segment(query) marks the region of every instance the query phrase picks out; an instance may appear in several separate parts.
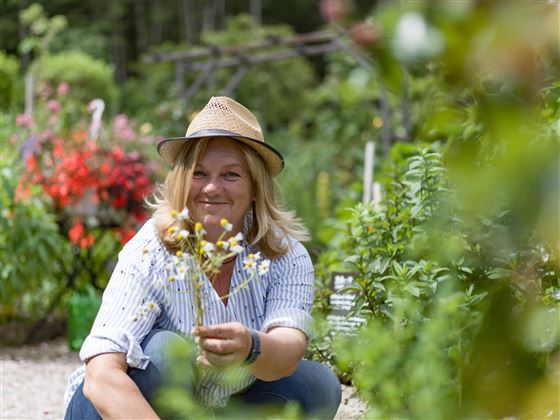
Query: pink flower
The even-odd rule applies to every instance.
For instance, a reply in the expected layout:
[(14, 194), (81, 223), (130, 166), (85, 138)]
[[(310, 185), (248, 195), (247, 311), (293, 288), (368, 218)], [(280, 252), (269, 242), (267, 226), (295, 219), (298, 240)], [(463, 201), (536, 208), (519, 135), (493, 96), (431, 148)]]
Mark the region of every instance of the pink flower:
[(67, 92), (68, 94), (69, 86), (67, 82), (62, 82), (58, 85), (57, 90), (58, 95), (62, 96), (66, 96)]
[(22, 127), (29, 127), (33, 124), (33, 119), (31, 115), (25, 114), (18, 114), (16, 117), (16, 125)]
[(324, 20), (328, 22), (339, 22), (346, 13), (345, 6), (342, 0), (321, 0), (319, 5), (321, 14)]
[(47, 104), (48, 109), (52, 112), (55, 113), (61, 112), (60, 111), (61, 107), (59, 102), (56, 100), (49, 100)]
[(113, 120), (112, 133), (114, 137), (120, 140), (127, 141), (134, 141), (136, 138), (136, 134), (128, 117), (124, 114), (117, 114)]
[(46, 140), (50, 140), (54, 139), (55, 135), (55, 132), (51, 129), (47, 129), (41, 134), (40, 138), (42, 141)]

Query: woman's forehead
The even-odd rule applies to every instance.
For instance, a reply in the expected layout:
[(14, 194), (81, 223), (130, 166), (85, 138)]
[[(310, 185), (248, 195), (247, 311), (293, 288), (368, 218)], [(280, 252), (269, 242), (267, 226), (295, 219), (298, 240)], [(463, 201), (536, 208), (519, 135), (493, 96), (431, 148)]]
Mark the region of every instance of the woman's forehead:
[(227, 138), (217, 138), (208, 140), (208, 143), (199, 157), (197, 165), (217, 164), (224, 166), (238, 166), (247, 167), (244, 154), (242, 148), (235, 140)]

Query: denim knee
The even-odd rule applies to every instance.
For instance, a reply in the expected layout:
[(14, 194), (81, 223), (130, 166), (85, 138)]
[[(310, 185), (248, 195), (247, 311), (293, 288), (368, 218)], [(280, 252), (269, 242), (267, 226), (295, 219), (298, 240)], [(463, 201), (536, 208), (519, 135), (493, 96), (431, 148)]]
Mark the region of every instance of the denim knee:
[(180, 345), (185, 344), (185, 340), (178, 334), (172, 331), (160, 329), (154, 329), (145, 337), (141, 344), (144, 354), (150, 358), (150, 362), (163, 374), (169, 372), (171, 362), (169, 354), (169, 348), (174, 345)]
[(309, 375), (309, 379), (313, 384), (314, 391), (309, 406), (311, 412), (322, 413), (325, 418), (333, 418), (340, 404), (342, 395), (342, 389), (341, 384), (338, 378), (331, 368), (318, 362), (303, 360), (302, 365), (306, 368), (305, 373)]
[(144, 339), (141, 344), (144, 354), (150, 358), (150, 361), (145, 369), (129, 368), (127, 373), (136, 384), (145, 398), (151, 402), (156, 394), (159, 388), (167, 384), (171, 368), (172, 361), (169, 355), (169, 347), (175, 344), (185, 344), (185, 340), (177, 334), (171, 331), (159, 329), (154, 329)]
[(342, 392), (340, 383), (337, 377), (329, 367), (314, 361), (302, 360), (293, 374), (275, 381), (270, 382), (258, 380), (246, 389), (234, 397), (234, 401), (239, 401), (253, 405), (282, 405), (291, 401), (297, 402), (301, 407), (305, 415), (318, 417), (322, 419), (333, 418), (339, 407)]

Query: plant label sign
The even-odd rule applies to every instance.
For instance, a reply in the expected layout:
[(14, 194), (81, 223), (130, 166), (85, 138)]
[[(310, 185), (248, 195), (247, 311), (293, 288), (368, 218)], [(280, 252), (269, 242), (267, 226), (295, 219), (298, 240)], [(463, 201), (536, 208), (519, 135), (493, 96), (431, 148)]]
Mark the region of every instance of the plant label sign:
[(364, 318), (352, 314), (357, 293), (346, 290), (352, 284), (357, 273), (347, 272), (333, 272), (331, 276), (331, 285), (332, 293), (330, 297), (331, 312), (327, 316), (327, 320), (332, 326), (334, 330), (342, 334), (351, 335), (355, 334), (357, 328), (365, 322)]

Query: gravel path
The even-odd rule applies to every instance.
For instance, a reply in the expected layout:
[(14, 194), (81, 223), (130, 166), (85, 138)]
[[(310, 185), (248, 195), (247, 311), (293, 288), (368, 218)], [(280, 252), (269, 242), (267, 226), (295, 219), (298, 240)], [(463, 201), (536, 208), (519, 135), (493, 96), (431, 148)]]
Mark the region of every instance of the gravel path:
[[(60, 419), (63, 415), (62, 401), (68, 376), (81, 364), (77, 353), (69, 350), (63, 338), (34, 345), (1, 349), (0, 366), (0, 419), (31, 419), (35, 420)], [(335, 419), (340, 420), (358, 420), (364, 417), (365, 407), (355, 395), (353, 388), (344, 385), (342, 402)]]

